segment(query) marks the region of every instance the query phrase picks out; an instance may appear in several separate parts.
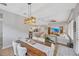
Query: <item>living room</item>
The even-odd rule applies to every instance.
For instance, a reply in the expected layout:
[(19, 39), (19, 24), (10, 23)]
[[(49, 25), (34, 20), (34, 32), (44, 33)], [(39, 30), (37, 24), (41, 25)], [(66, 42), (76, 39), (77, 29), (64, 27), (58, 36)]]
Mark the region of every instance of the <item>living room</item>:
[[(74, 36), (73, 31), (73, 29), (72, 29), (74, 25), (72, 26), (73, 22), (72, 24), (71, 22), (77, 19), (72, 19), (74, 15), (77, 15), (78, 17), (79, 14), (77, 14), (79, 11), (78, 12), (79, 4), (77, 3), (54, 3), (56, 4), (52, 3), (0, 3), (0, 18), (1, 18), (0, 22), (2, 22), (3, 28), (3, 37), (2, 42), (4, 42), (0, 45), (2, 45), (1, 49), (1, 53), (0, 55), (5, 56), (12, 56), (16, 55), (17, 56), (21, 56), (22, 53), (25, 53), (24, 56), (26, 55), (30, 56), (28, 55), (35, 56), (40, 56), (38, 55), (43, 56), (75, 56), (79, 54), (78, 49), (79, 48), (78, 45), (77, 47), (78, 43), (74, 41), (73, 34)], [(14, 42), (16, 41), (22, 44), (22, 48), (23, 47), (25, 52), (19, 53), (18, 55), (15, 51), (14, 53), (15, 49), (13, 47), (13, 42)], [(76, 50), (73, 46), (75, 42)], [(78, 21), (79, 20), (75, 21), (78, 22)], [(19, 48), (18, 52), (20, 50)], [(38, 52), (33, 52), (36, 51)], [(65, 51), (64, 53), (62, 52)], [(41, 44), (38, 44), (39, 43)]]

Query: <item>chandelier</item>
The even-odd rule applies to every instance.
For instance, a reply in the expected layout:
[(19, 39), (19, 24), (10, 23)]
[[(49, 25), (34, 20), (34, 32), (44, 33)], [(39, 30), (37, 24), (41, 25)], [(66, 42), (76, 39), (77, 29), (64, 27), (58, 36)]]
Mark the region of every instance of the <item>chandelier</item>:
[(24, 24), (34, 25), (36, 22), (36, 17), (31, 16), (31, 4), (33, 3), (28, 3), (28, 18), (27, 16), (24, 20)]

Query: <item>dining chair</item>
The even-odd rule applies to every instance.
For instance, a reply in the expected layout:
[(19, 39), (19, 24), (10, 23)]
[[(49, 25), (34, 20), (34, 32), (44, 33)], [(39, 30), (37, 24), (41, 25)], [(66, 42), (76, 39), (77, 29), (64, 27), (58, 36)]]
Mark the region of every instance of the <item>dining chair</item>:
[(21, 47), (20, 43), (19, 45), (18, 43), (17, 48), (18, 56), (26, 56), (27, 49), (25, 47)]
[(12, 42), (12, 43), (14, 55), (17, 56), (25, 56), (27, 52), (27, 49), (25, 47), (21, 47), (20, 43), (18, 43), (15, 41)]
[(55, 46), (52, 42), (51, 47), (51, 55), (53, 56), (54, 55), (55, 47)]

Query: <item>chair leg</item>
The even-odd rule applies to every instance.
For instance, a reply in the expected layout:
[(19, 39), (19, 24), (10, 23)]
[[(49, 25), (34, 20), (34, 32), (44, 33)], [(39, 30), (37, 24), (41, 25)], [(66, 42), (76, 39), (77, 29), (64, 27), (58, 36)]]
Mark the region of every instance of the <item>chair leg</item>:
[(25, 55), (28, 56), (27, 52)]

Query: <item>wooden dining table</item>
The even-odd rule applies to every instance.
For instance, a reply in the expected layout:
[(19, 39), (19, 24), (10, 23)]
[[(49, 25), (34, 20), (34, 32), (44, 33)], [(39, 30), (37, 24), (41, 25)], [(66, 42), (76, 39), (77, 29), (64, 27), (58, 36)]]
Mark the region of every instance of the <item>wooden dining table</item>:
[(47, 56), (47, 53), (43, 51), (42, 50), (44, 49), (41, 50), (31, 45), (37, 44), (35, 43), (45, 45), (46, 47), (50, 48), (51, 47), (47, 45), (47, 46), (46, 45), (44, 42), (42, 42), (35, 40), (30, 40), (29, 42), (20, 40), (15, 41), (19, 43), (20, 43), (23, 48), (24, 46), (27, 50), (27, 55), (30, 56)]

